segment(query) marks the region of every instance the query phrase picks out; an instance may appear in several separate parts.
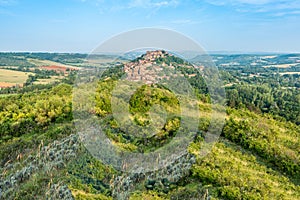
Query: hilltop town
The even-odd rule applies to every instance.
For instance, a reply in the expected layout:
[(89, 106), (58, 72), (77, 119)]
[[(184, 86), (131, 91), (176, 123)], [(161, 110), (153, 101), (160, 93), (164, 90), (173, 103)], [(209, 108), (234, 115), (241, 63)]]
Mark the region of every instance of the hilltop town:
[[(124, 66), (124, 70), (127, 75), (127, 80), (136, 81), (141, 81), (147, 84), (150, 84), (157, 83), (159, 80), (166, 79), (168, 80), (171, 76), (175, 76), (177, 75), (173, 73), (168, 75), (165, 73), (166, 71), (173, 72), (175, 71), (175, 67), (174, 67), (171, 62), (169, 65), (164, 62), (162, 61), (168, 59), (167, 58), (173, 55), (163, 50), (157, 50), (155, 51), (148, 51), (142, 56), (138, 59), (131, 62), (125, 64)], [(162, 62), (157, 62), (161, 60)]]

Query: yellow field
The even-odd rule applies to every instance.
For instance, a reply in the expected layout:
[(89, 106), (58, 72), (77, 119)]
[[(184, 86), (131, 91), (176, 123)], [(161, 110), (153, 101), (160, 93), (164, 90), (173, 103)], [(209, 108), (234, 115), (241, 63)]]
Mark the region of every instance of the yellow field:
[(299, 65), (299, 63), (295, 63), (291, 64), (280, 64), (276, 65), (262, 66), (265, 68), (269, 68), (273, 67), (278, 68), (289, 68), (293, 66)]
[(74, 66), (68, 65), (67, 65), (60, 63), (48, 60), (45, 60), (33, 59), (30, 58), (26, 60), (29, 60), (27, 61), (39, 67), (42, 66), (59, 66), (69, 68), (80, 69)]
[(23, 85), (21, 84), (25, 83), (28, 78), (28, 77), (31, 73), (33, 75), (34, 73), (27, 72), (13, 71), (15, 70), (0, 69), (0, 86), (1, 88), (1, 83), (4, 87), (18, 85)]
[(260, 58), (266, 59), (270, 59), (278, 57), (279, 56), (273, 55), (269, 56), (264, 56)]
[(291, 75), (296, 74), (300, 74), (300, 72), (283, 72), (278, 74), (283, 75), (288, 74)]
[(13, 69), (11, 68), (16, 69), (19, 67), (15, 66), (0, 66), (1, 69)]
[(60, 80), (64, 77), (62, 76), (52, 76), (51, 78), (47, 79), (36, 79), (38, 80), (32, 83), (34, 84), (49, 84)]

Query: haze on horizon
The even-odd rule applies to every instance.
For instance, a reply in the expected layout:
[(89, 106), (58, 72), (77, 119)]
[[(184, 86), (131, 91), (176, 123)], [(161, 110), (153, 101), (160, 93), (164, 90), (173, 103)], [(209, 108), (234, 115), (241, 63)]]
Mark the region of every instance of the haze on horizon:
[(197, 0), (193, 1), (189, 0), (133, 0), (127, 1), (115, 0), (111, 1), (105, 0), (57, 0), (49, 1), (27, 0), (0, 0), (0, 21), (1, 25), (0, 40), (0, 51), (53, 52), (76, 52), (89, 53), (104, 41), (117, 34), (139, 28), (147, 27), (166, 28), (179, 32), (195, 40), (207, 51), (254, 52), (300, 52), (300, 1), (296, 0)]

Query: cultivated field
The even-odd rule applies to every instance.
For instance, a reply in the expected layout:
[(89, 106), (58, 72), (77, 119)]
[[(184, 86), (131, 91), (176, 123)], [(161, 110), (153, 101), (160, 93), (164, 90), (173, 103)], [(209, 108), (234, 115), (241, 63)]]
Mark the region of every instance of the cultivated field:
[(0, 69), (17, 69), (19, 67), (15, 66), (0, 66)]
[(300, 75), (300, 72), (283, 72), (278, 74), (282, 75), (289, 74), (289, 75), (298, 74)]
[(269, 56), (263, 56), (260, 58), (265, 59), (272, 59), (278, 57), (277, 55), (271, 55)]
[(27, 61), (39, 67), (44, 66), (57, 66), (67, 68), (77, 69), (79, 68), (70, 65), (66, 65), (61, 63), (48, 60), (45, 60), (33, 59), (30, 58), (26, 60), (29, 60)]
[(11, 87), (15, 86), (17, 84), (3, 82), (0, 82), (0, 88), (4, 88)]
[(0, 87), (9, 87), (17, 85), (23, 85), (23, 83), (25, 83), (28, 78), (28, 77), (31, 73), (33, 76), (33, 73), (27, 72), (13, 71), (15, 70), (0, 69)]
[(53, 65), (51, 66), (43, 66), (39, 67), (40, 69), (47, 70), (52, 70), (58, 72), (62, 72), (67, 73), (67, 71), (68, 69), (73, 70), (77, 70), (77, 68), (66, 67), (62, 66)]
[(64, 76), (52, 76), (51, 78), (47, 79), (36, 79), (38, 80), (32, 83), (34, 84), (49, 84), (60, 80), (64, 78)]
[(270, 67), (279, 68), (289, 68), (300, 64), (298, 63), (295, 63), (291, 64), (282, 64), (274, 65), (262, 66), (265, 68), (272, 68)]

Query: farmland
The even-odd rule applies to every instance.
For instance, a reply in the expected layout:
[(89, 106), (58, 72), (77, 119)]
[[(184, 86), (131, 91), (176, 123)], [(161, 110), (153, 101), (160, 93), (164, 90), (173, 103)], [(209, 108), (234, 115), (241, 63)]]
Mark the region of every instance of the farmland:
[(23, 86), (23, 85), (26, 81), (27, 80), (29, 75), (33, 75), (35, 73), (27, 72), (23, 72), (12, 70), (4, 69), (0, 69), (0, 87), (10, 87), (18, 85), (19, 86)]
[(51, 78), (47, 79), (38, 79), (34, 82), (32, 83), (36, 85), (39, 84), (49, 84), (60, 81), (61, 80), (65, 77), (63, 76), (52, 76)]
[(262, 67), (268, 68), (272, 68), (270, 67), (277, 68), (289, 68), (295, 66), (299, 65), (297, 64), (299, 63), (294, 63), (290, 64), (280, 64), (274, 65), (264, 66)]
[(67, 64), (70, 62), (79, 63), (84, 63), (84, 58), (87, 56), (83, 54), (76, 55), (80, 58), (72, 56), (60, 54), (36, 53), (38, 54), (26, 53), (0, 53), (0, 82), (1, 94), (9, 94), (18, 92), (15, 88), (18, 88), (28, 86), (34, 86), (42, 85), (46, 86), (47, 85), (55, 84), (67, 78), (72, 72), (81, 69), (78, 67)]
[(58, 72), (62, 72), (65, 73), (69, 70), (76, 70), (76, 68), (72, 68), (63, 66), (52, 65), (50, 66), (42, 66), (38, 68), (40, 69), (52, 71), (51, 70)]
[(53, 61), (49, 60), (35, 59), (30, 58), (26, 59), (29, 60), (27, 61), (35, 65), (36, 66), (57, 66), (67, 68), (75, 68), (74, 66), (68, 65)]

